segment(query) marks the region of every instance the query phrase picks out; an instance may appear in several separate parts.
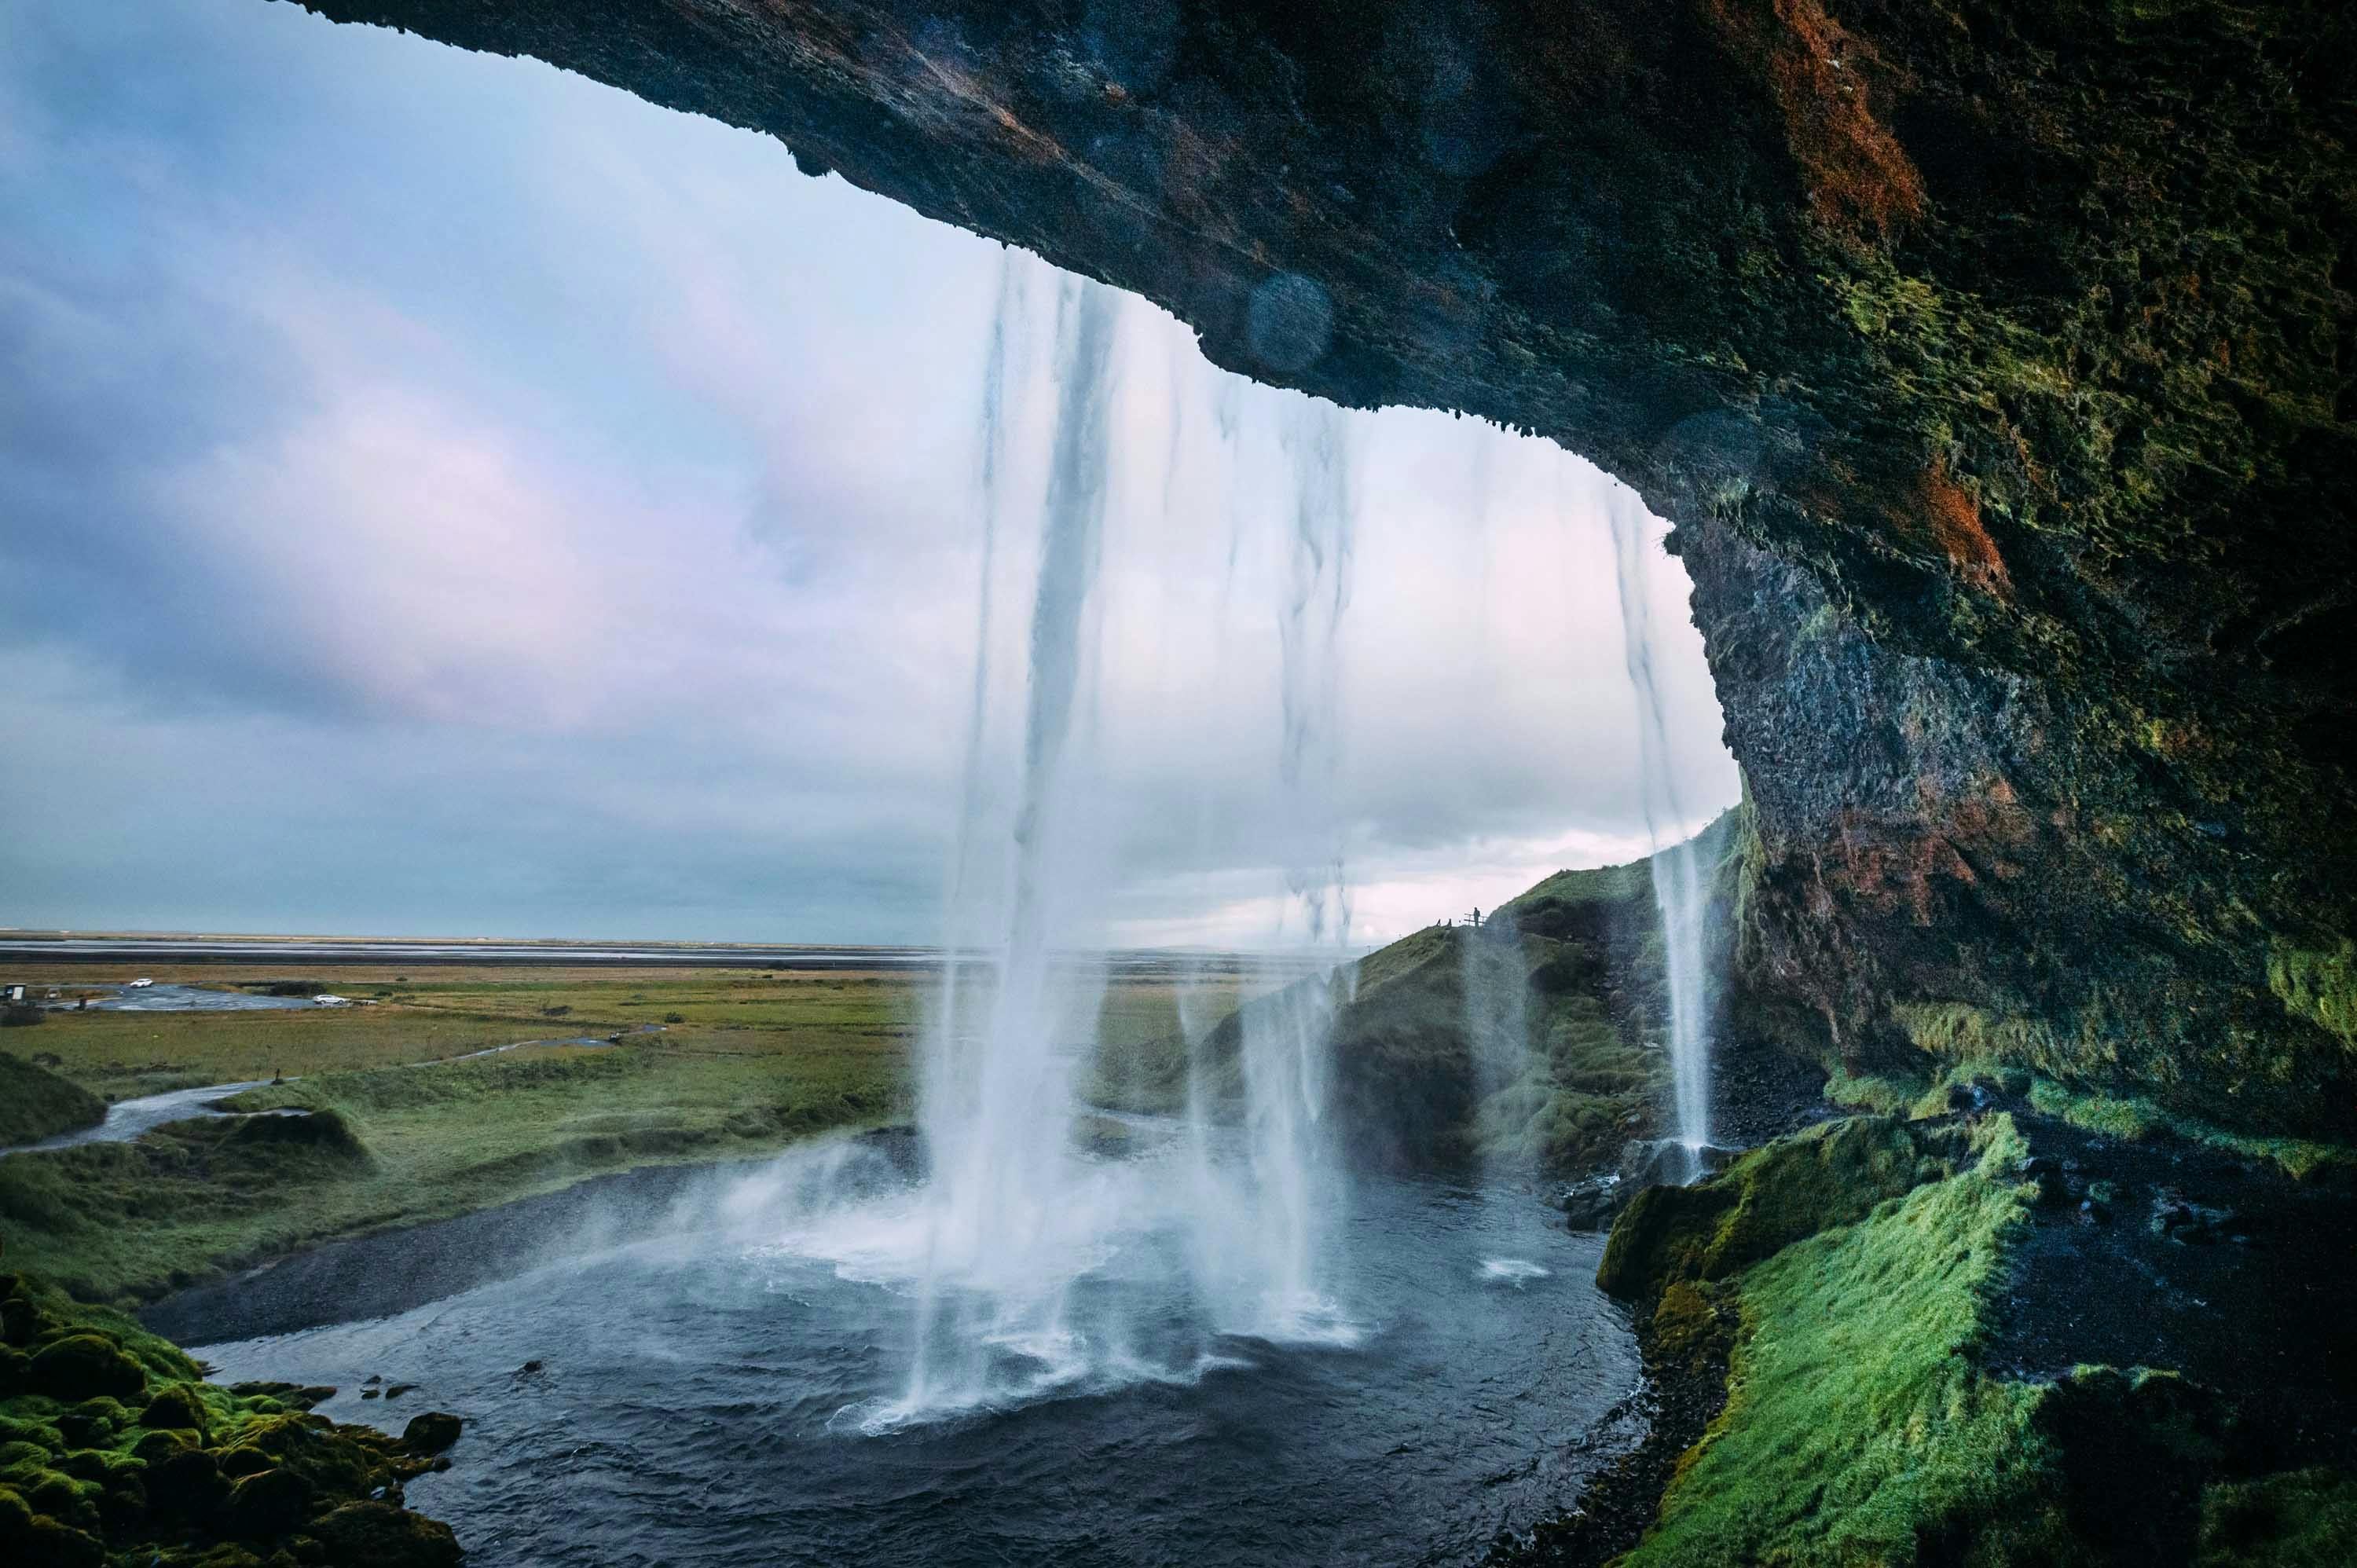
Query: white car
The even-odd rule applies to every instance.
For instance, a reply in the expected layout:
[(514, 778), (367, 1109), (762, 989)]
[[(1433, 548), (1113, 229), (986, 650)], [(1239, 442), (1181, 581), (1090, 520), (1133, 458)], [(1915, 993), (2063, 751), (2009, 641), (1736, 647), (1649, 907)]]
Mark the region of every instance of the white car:
[(155, 982), (149, 978), (138, 978), (128, 983), (128, 989), (140, 989), (151, 987)]

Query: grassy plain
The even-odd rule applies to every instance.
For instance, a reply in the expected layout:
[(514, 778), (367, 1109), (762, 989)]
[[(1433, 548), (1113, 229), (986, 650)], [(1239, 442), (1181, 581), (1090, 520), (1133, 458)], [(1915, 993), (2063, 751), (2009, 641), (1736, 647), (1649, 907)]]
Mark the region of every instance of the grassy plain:
[[(635, 1166), (756, 1156), (817, 1132), (888, 1124), (909, 1114), (912, 1056), (932, 1003), (933, 977), (924, 971), (528, 968), (450, 965), (442, 967), (156, 968), (145, 972), (160, 982), (226, 986), (301, 978), (371, 1004), (347, 1007), (162, 1013), (62, 1012), (10, 1041), (54, 1058), (62, 1077), (111, 1098), (284, 1075), (288, 1081), (247, 1092), (234, 1108), (324, 1111), (309, 1138), (291, 1135), (304, 1122), (199, 1121), (161, 1129), (138, 1142), (0, 1157), (0, 1222), (9, 1259), (94, 1300), (142, 1299), (329, 1239), (453, 1215)], [(1108, 983), (1096, 1031), (1114, 1047), (1170, 1033), (1178, 1024), (1179, 985), (1151, 973)], [(1232, 1006), (1239, 982), (1200, 981), (1194, 995), (1210, 1006)], [(0, 974), (51, 985), (78, 979), (52, 963), (38, 973)]]

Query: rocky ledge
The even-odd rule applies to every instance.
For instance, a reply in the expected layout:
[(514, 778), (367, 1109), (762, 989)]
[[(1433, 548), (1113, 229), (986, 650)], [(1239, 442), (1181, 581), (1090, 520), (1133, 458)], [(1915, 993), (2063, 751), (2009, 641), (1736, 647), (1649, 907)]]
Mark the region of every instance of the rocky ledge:
[(1646, 1189), (1615, 1227), (1598, 1280), (1637, 1315), (1648, 1375), (1646, 1437), (1588, 1488), (1573, 1513), (1501, 1550), (1500, 1562), (1518, 1565), (1850, 1563), (2318, 1564), (2342, 1562), (2357, 1532), (2357, 1354), (2341, 1302), (2345, 1261), (2357, 1239), (2357, 1197), (2344, 1169), (2298, 1179), (2270, 1163), (2173, 1138), (2121, 1141), (2037, 1110), (2011, 1085), (1989, 1080), (1967, 1110), (1830, 1122), (1761, 1147), (1706, 1183)]

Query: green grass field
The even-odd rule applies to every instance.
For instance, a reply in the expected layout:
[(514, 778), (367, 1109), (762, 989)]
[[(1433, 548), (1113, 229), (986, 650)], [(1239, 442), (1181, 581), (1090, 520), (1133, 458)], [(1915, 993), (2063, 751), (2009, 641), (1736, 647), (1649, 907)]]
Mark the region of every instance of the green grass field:
[[(756, 1156), (819, 1132), (888, 1124), (910, 1114), (913, 1056), (934, 1001), (931, 977), (908, 972), (316, 966), (302, 971), (204, 966), (145, 971), (156, 981), (223, 986), (301, 978), (371, 1004), (335, 1008), (188, 1013), (60, 1012), (38, 1027), (9, 1031), (11, 1049), (54, 1062), (58, 1075), (109, 1098), (284, 1075), (289, 1081), (248, 1092), (236, 1108), (329, 1111), (313, 1141), (280, 1134), (304, 1122), (202, 1121), (160, 1130), (134, 1144), (102, 1144), (0, 1159), (0, 1231), (9, 1262), (39, 1272), (91, 1300), (140, 1300), (329, 1239), (446, 1217), (635, 1166)], [(1168, 1035), (1178, 1026), (1179, 986), (1168, 978), (1114, 979), (1106, 986), (1095, 1027), (1112, 1047)], [(118, 973), (74, 975), (51, 967), (0, 977), (51, 984), (120, 980)], [(1196, 994), (1208, 1007), (1228, 1008), (1243, 991), (1236, 981), (1210, 981)], [(612, 1046), (522, 1044), (619, 1037)]]

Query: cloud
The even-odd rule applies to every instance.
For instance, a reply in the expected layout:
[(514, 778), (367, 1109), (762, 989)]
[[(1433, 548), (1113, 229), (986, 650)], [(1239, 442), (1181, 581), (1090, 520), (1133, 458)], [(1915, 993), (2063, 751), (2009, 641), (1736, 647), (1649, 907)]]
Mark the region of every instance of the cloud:
[[(549, 71), (237, 0), (182, 0), (137, 9), (40, 8), (12, 19), (0, 91), (0, 568), (15, 597), (0, 635), (1, 793), (30, 830), (0, 843), (0, 923), (901, 940), (932, 938), (958, 795), (981, 567), (976, 417), (999, 249), (794, 167), (780, 146)], [(1111, 509), (1090, 634), (1071, 848), (1089, 884), (1082, 936), (1125, 942), (1284, 940), (1286, 871), (1330, 848), (1343, 855), (1367, 937), (1507, 896), (1558, 865), (1641, 854), (1645, 833), (1601, 475), (1548, 446), (1428, 413), (1350, 415), (1353, 592), (1332, 644), (1340, 700), (1318, 718), (1333, 786), (1305, 803), (1277, 784), (1279, 632), (1297, 478), (1283, 441), (1302, 400), (1224, 379), (1169, 317), (1130, 301), (1121, 322)], [(1057, 279), (1037, 267), (1017, 338), (980, 801), (988, 866), (1004, 859), (1057, 336)], [(1677, 768), (1711, 807), (1736, 793), (1676, 564), (1660, 556), (1651, 582)]]

